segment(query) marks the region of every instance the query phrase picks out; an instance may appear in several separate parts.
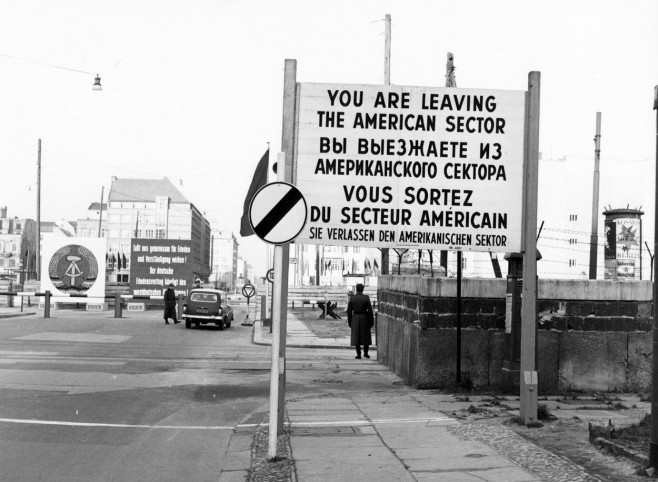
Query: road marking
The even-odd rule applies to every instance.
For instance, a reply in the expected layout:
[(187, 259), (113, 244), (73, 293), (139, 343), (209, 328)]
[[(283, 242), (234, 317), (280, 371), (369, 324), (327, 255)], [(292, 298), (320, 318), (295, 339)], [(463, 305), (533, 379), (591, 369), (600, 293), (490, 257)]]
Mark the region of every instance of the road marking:
[(46, 363), (49, 365), (55, 364), (66, 365), (99, 365), (122, 366), (126, 364), (126, 362), (110, 361), (101, 361), (79, 360), (62, 360), (52, 359), (16, 358), (11, 358), (7, 359), (0, 359), (0, 365), (8, 365), (22, 363), (42, 364)]
[(107, 335), (83, 333), (71, 333), (49, 332), (45, 332), (36, 334), (21, 336), (12, 339), (19, 340), (55, 341), (76, 342), (103, 343), (121, 343), (133, 337), (130, 336), (114, 335)]
[(228, 426), (187, 426), (165, 425), (128, 424), (97, 423), (89, 422), (78, 422), (56, 421), (45, 420), (23, 419), (0, 418), (0, 423), (28, 424), (65, 426), (76, 427), (119, 428), (132, 428), (155, 429), (191, 430), (232, 430), (236, 427)]
[(58, 356), (60, 352), (53, 352), (31, 351), (0, 351), (0, 355), (19, 356)]

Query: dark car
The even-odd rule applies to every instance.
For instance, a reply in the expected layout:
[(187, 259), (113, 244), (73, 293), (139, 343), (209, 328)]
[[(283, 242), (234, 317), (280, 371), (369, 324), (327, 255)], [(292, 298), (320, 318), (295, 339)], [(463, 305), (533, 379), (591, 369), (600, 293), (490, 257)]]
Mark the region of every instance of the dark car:
[(220, 290), (206, 288), (192, 289), (189, 294), (187, 301), (183, 306), (183, 316), (186, 328), (191, 328), (192, 322), (197, 326), (210, 323), (215, 324), (221, 331), (226, 327), (230, 327), (234, 317), (232, 308), (227, 303), (226, 293)]

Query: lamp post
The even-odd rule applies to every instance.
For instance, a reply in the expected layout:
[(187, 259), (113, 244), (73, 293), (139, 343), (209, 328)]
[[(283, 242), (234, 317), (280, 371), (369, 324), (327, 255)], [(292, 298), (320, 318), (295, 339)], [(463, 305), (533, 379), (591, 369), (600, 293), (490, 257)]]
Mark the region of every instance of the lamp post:
[[(653, 342), (652, 371), (652, 399), (651, 403), (653, 418), (652, 416), (651, 434), (649, 456), (650, 465), (653, 467), (658, 467), (658, 416), (654, 415), (658, 413), (658, 329), (657, 325), (658, 317), (658, 282), (653, 282)], [(656, 171), (655, 175), (656, 179), (655, 203), (654, 220), (654, 247), (653, 272), (658, 273), (658, 256), (655, 255), (658, 245), (658, 85), (656, 85), (654, 92), (654, 102), (653, 109), (656, 110)]]

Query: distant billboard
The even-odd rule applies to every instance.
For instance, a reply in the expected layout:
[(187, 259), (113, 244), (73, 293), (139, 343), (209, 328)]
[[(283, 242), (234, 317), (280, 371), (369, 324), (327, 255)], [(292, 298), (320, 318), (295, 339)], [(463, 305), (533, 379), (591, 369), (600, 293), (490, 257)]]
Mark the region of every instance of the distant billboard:
[(604, 248), (605, 260), (605, 266), (604, 279), (629, 280), (641, 280), (641, 252), (642, 232), (641, 211), (629, 209), (619, 209), (605, 212), (605, 244)]
[(131, 244), (130, 285), (131, 293), (135, 296), (159, 296), (163, 295), (169, 284), (173, 282), (176, 293), (186, 295), (193, 285), (193, 260), (190, 240), (137, 238), (132, 240)]

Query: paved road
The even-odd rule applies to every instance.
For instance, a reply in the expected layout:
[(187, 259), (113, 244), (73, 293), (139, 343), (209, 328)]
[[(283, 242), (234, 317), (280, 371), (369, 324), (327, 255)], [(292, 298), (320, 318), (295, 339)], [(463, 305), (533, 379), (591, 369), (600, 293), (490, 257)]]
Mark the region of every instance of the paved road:
[[(138, 480), (143, 481), (216, 480), (223, 467), (232, 462), (226, 457), (233, 428), (247, 428), (264, 420), (269, 407), (270, 348), (251, 344), (252, 327), (240, 325), (245, 313), (237, 312), (232, 328), (218, 331), (213, 327), (185, 329), (183, 324), (165, 326), (160, 312), (128, 313), (121, 319), (114, 318), (112, 313), (87, 313), (83, 311), (53, 311), (50, 320), (34, 316), (0, 319), (0, 480), (27, 481), (77, 481)], [(349, 350), (289, 349), (287, 398), (332, 392), (338, 386), (359, 391), (377, 390), (390, 385), (394, 376), (377, 363), (357, 363)]]
[(269, 391), (268, 381), (269, 359), (267, 348), (250, 344), (251, 327), (242, 327), (238, 321), (221, 333), (213, 328), (185, 329), (183, 324), (165, 326), (159, 312), (132, 314), (117, 320), (107, 313), (88, 313), (77, 311), (55, 311), (51, 320), (33, 317), (7, 318), (0, 321), (0, 480), (102, 481), (109, 480), (217, 480), (233, 427), (248, 422), (265, 408)]

